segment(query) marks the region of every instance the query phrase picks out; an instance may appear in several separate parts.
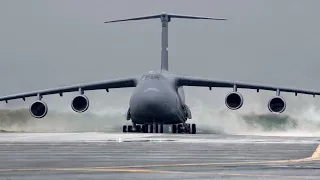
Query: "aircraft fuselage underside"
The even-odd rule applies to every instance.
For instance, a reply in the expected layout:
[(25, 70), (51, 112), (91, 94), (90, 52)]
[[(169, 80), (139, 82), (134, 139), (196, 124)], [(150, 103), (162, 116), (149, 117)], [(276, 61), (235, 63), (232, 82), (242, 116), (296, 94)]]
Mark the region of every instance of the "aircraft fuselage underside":
[(148, 110), (135, 112), (136, 111), (131, 112), (131, 119), (133, 123), (140, 124), (155, 124), (153, 123), (160, 124), (175, 124), (184, 123), (186, 120), (184, 113), (182, 109), (174, 109), (170, 111), (169, 110), (153, 109), (152, 110)]

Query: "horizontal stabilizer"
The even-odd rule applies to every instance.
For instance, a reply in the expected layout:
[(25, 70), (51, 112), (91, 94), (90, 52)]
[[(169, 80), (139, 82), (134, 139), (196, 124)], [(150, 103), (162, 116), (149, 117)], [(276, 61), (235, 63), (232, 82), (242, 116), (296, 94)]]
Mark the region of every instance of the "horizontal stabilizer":
[(201, 16), (183, 15), (175, 14), (161, 13), (163, 14), (154, 15), (144, 16), (132, 18), (123, 19), (108, 21), (104, 22), (107, 23), (112, 23), (116, 22), (133, 21), (139, 20), (154, 19), (159, 18), (163, 21), (167, 21), (168, 23), (171, 19), (172, 18), (189, 19), (199, 19), (216, 20), (228, 20), (224, 18), (219, 18), (207, 17)]
[(151, 19), (160, 18), (160, 15), (154, 15), (150, 16), (145, 16), (133, 18), (123, 19), (116, 20), (103, 22), (106, 23), (112, 23), (117, 22), (130, 21), (143, 20), (147, 19)]
[(169, 17), (174, 18), (189, 19), (200, 19), (215, 20), (228, 20), (224, 18), (205, 17), (203, 16), (198, 16), (184, 15), (172, 14), (168, 14)]

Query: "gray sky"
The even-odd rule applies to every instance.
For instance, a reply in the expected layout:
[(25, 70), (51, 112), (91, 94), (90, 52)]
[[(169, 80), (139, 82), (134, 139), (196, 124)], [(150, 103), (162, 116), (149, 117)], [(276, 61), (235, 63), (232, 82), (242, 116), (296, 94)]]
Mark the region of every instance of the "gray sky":
[[(104, 25), (104, 21), (113, 19), (167, 12), (229, 18), (225, 22), (217, 21), (172, 20), (169, 26), (169, 70), (181, 74), (239, 81), (244, 81), (320, 90), (319, 72), (320, 62), (320, 25), (319, 21), (320, 13), (320, 1), (268, 0), (217, 1), (211, 0), (165, 0), (161, 1), (139, 0), (85, 0), (31, 0), (25, 1), (1, 0), (0, 5), (0, 20), (1, 24), (0, 33), (0, 95), (3, 95), (41, 89), (140, 74), (160, 67), (160, 20), (152, 20)], [(115, 90), (107, 96), (105, 92), (96, 92), (90, 93), (96, 104), (112, 105), (117, 102), (126, 108), (131, 89), (127, 90)], [(205, 89), (187, 88), (187, 100), (195, 94), (201, 93), (201, 100), (213, 102), (218, 106), (224, 106), (225, 93), (230, 90), (218, 90), (209, 92)], [(69, 107), (71, 96), (58, 100), (59, 96), (47, 97), (53, 107), (63, 104)], [(246, 102), (260, 101), (260, 97), (253, 91), (243, 91)], [(261, 100), (264, 105), (272, 93), (268, 93), (265, 99)], [(291, 102), (296, 103), (301, 102), (301, 96)]]

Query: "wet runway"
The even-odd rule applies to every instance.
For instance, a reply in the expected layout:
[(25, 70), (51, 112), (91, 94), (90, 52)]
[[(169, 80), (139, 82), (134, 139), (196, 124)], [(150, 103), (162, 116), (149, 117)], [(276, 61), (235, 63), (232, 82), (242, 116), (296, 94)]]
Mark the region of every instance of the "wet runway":
[(14, 180), (21, 179), (27, 180), (76, 179), (128, 179), (132, 180), (143, 179), (197, 179), (320, 179), (320, 160), (319, 156), (320, 148), (320, 138), (237, 136), (198, 134), (194, 135), (162, 134), (116, 134), (94, 133), (0, 133), (0, 179), (10, 179)]

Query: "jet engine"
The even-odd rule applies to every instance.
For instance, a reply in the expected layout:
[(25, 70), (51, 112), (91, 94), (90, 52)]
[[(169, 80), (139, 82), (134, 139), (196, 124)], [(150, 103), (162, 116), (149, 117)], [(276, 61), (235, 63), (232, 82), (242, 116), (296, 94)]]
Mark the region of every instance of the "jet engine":
[(243, 97), (240, 93), (236, 92), (232, 92), (228, 94), (225, 99), (225, 103), (228, 108), (232, 110), (235, 110), (241, 108), (243, 104)]
[(274, 97), (273, 97), (269, 100), (268, 105), (268, 109), (271, 111), (269, 112), (282, 113), (286, 108), (286, 103), (284, 99), (280, 96), (276, 96)]
[(74, 111), (80, 113), (85, 112), (89, 107), (89, 99), (84, 95), (79, 95), (75, 97), (74, 98), (72, 101), (71, 106)]
[(33, 117), (38, 118), (44, 118), (42, 117), (46, 116), (47, 112), (48, 112), (48, 108), (46, 103), (40, 100), (34, 102), (30, 105), (29, 110), (30, 113)]

